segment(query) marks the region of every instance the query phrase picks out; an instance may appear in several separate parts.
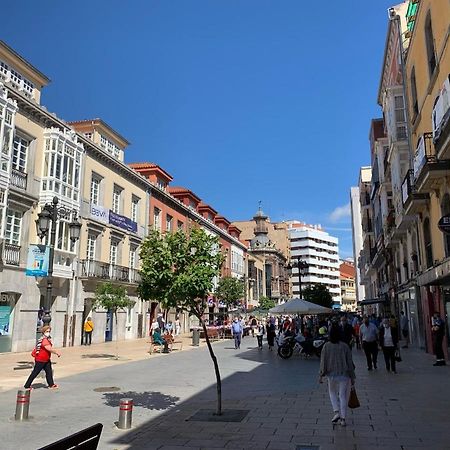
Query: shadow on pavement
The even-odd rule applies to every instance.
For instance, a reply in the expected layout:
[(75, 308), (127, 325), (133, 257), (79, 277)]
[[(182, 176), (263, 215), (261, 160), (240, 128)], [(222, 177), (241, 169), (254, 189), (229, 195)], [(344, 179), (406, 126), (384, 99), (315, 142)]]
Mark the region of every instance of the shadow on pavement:
[(103, 398), (107, 406), (118, 407), (122, 398), (129, 398), (133, 399), (133, 405), (136, 407), (140, 407), (152, 410), (165, 410), (176, 405), (176, 402), (179, 401), (179, 397), (163, 394), (159, 392), (141, 392), (127, 391), (129, 392), (107, 393), (103, 394)]
[(116, 358), (116, 355), (110, 354), (102, 354), (99, 353), (95, 354), (86, 354), (82, 355), (82, 358), (102, 358), (107, 359)]
[[(267, 347), (261, 352), (255, 348), (247, 351), (238, 349), (234, 357), (260, 363), (252, 369), (239, 371), (239, 362), (235, 363), (237, 371), (222, 379), (223, 405), (223, 410), (244, 410), (249, 411), (249, 416), (244, 418), (239, 426), (249, 426), (254, 419), (254, 414), (259, 414), (263, 408), (267, 411), (287, 397), (293, 399), (300, 395), (309, 395), (316, 383), (318, 367), (318, 360), (314, 365), (297, 358), (286, 361), (278, 357), (275, 352), (269, 352)], [(110, 442), (116, 444), (127, 445), (127, 449), (139, 449), (158, 448), (151, 446), (157, 443), (152, 440), (157, 439), (170, 446), (171, 441), (175, 445), (178, 440), (201, 439), (205, 435), (204, 431), (207, 421), (186, 422), (192, 415), (203, 409), (212, 409), (216, 407), (216, 384), (212, 383), (188, 399), (174, 406), (175, 402), (168, 406), (168, 410), (162, 414), (138, 425), (132, 430)], [(233, 431), (227, 428), (230, 424), (221, 422), (217, 431), (220, 441), (232, 439)], [(138, 406), (139, 398), (132, 392), (110, 395), (114, 402), (111, 406), (117, 406), (120, 399), (128, 396), (135, 400), (134, 405)], [(223, 347), (215, 351), (221, 365), (221, 354), (230, 347)], [(303, 380), (307, 379), (300, 384), (297, 374), (302, 371)], [(207, 442), (202, 448), (209, 448)], [(211, 361), (211, 372), (213, 372), (213, 366)], [(276, 396), (275, 400), (269, 397)], [(208, 428), (213, 424), (209, 423)]]

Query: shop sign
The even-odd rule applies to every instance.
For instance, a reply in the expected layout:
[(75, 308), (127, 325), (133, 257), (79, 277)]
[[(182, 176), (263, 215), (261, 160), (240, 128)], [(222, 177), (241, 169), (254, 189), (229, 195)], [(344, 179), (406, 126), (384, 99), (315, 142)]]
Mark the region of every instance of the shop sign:
[(106, 224), (110, 223), (109, 222), (109, 209), (96, 205), (91, 205), (90, 210), (90, 214), (91, 218), (97, 221)]
[(28, 251), (27, 264), (25, 272), (27, 276), (44, 277), (48, 276), (49, 257), (50, 253), (50, 247), (43, 245), (30, 245)]
[(109, 213), (109, 220), (110, 224), (111, 224), (131, 232), (137, 233), (137, 223), (126, 217), (115, 213), (111, 211)]
[(446, 234), (450, 234), (450, 214), (449, 214), (442, 217), (441, 218), (438, 223), (438, 227), (442, 232)]

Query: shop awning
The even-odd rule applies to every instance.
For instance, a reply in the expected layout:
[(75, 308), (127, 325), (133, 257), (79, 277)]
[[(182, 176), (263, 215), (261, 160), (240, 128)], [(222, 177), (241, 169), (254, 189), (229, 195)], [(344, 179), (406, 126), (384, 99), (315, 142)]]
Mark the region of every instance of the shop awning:
[(360, 305), (367, 305), (374, 304), (383, 303), (387, 302), (387, 300), (383, 298), (377, 298), (375, 299), (367, 299), (362, 301), (357, 304)]

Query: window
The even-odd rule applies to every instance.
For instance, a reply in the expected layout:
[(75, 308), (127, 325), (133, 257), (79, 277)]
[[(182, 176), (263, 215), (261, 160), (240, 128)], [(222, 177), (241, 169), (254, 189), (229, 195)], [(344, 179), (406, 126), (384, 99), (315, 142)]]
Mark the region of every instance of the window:
[(110, 254), (109, 261), (111, 265), (117, 265), (118, 257), (118, 250), (119, 242), (116, 240), (111, 240), (110, 250)]
[(29, 144), (29, 141), (19, 136), (15, 135), (13, 143), (13, 147), (12, 168), (20, 172), (25, 173), (26, 171), (26, 161)]
[(83, 152), (83, 147), (78, 141), (75, 133), (71, 131), (62, 132), (52, 129), (46, 131), (44, 135), (46, 138), (45, 145), (44, 168), (42, 183), (42, 191), (51, 191), (56, 194), (77, 202), (79, 198), (81, 161)]
[(130, 269), (134, 269), (136, 268), (137, 256), (137, 248), (133, 246), (130, 247), (129, 256), (129, 267)]
[(21, 231), (22, 213), (8, 208), (6, 211), (5, 241), (5, 242), (19, 246), (21, 239), (20, 240)]
[(173, 228), (173, 217), (171, 215), (167, 214), (166, 217), (166, 231), (171, 232)]
[(90, 133), (84, 133), (84, 136), (88, 139), (92, 140), (93, 136), (93, 133), (89, 132)]
[(411, 82), (410, 80), (411, 88), (412, 108), (413, 110), (413, 121), (419, 112), (418, 107), (417, 88), (415, 71), (415, 67), (413, 67), (411, 71), (411, 78), (410, 76)]
[(165, 190), (166, 188), (166, 184), (162, 179), (158, 178), (157, 179), (157, 185), (161, 190)]
[(432, 244), (431, 240), (430, 223), (429, 218), (425, 218), (423, 225), (424, 243), (425, 249), (426, 267), (428, 268), (432, 266), (433, 264), (433, 259)]
[(430, 79), (434, 73), (436, 66), (436, 59), (434, 42), (431, 18), (431, 12), (429, 11), (426, 18), (425, 25), (425, 39), (427, 53), (427, 57)]
[(100, 203), (100, 191), (101, 177), (94, 173), (93, 172), (91, 180), (90, 195), (90, 200), (91, 204), (95, 205), (99, 205)]
[(161, 211), (159, 208), (155, 207), (154, 210), (154, 214), (153, 225), (156, 230), (161, 230)]
[(406, 121), (405, 118), (404, 103), (403, 96), (399, 95), (401, 96), (394, 96), (394, 97), (395, 119), (397, 123), (403, 123)]
[(184, 227), (184, 223), (183, 222), (178, 220), (177, 224), (177, 228), (180, 232), (181, 229), (182, 231)]
[(131, 210), (131, 220), (135, 222), (139, 221), (138, 220), (138, 214), (139, 198), (133, 195), (132, 197)]
[(116, 185), (114, 185), (113, 192), (112, 204), (112, 208), (113, 212), (119, 214), (121, 210), (121, 200), (122, 188)]
[(96, 245), (97, 235), (89, 233), (88, 235), (87, 246), (86, 259), (91, 260), (95, 260), (96, 252)]

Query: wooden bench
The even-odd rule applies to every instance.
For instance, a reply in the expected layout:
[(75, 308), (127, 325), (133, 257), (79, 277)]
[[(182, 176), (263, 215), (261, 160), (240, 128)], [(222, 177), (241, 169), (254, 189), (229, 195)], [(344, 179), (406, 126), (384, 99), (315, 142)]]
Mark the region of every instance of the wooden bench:
[(220, 338), (219, 330), (217, 329), (207, 329), (207, 335), (210, 340), (219, 340)]
[(71, 435), (46, 446), (40, 448), (37, 450), (96, 450), (98, 446), (103, 426), (101, 423), (97, 423), (97, 424)]

